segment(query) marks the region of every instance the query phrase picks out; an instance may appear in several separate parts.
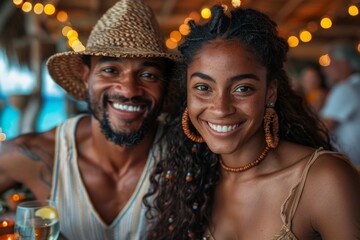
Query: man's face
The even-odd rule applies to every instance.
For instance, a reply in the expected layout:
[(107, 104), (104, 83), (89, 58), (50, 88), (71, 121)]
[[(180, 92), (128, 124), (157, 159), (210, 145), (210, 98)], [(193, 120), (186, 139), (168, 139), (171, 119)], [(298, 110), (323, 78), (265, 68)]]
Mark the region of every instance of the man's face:
[(92, 56), (90, 69), (84, 75), (84, 80), (88, 88), (88, 94), (87, 98), (89, 110), (99, 122), (102, 131), (107, 139), (118, 145), (131, 146), (138, 144), (143, 138), (148, 131), (154, 124), (161, 110), (163, 101), (163, 97), (166, 86), (164, 78), (165, 61), (161, 59), (149, 58), (120, 58), (98, 57)]

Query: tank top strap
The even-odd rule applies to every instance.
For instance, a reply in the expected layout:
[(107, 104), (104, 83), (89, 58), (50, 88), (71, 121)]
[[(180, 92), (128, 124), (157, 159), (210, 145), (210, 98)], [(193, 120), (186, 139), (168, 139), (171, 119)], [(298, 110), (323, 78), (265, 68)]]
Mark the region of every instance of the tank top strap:
[[(320, 148), (314, 151), (314, 152), (310, 157), (302, 173), (301, 177), (299, 181), (291, 190), (289, 194), (281, 208), (281, 216), (285, 225), (286, 225), (288, 229), (291, 229), (292, 220), (294, 216), (300, 201), (304, 188), (309, 171), (314, 162), (322, 155), (325, 154), (333, 154), (343, 156), (339, 153), (338, 153), (331, 151), (322, 149), (324, 148)], [(288, 207), (290, 199), (292, 199), (290, 208)]]

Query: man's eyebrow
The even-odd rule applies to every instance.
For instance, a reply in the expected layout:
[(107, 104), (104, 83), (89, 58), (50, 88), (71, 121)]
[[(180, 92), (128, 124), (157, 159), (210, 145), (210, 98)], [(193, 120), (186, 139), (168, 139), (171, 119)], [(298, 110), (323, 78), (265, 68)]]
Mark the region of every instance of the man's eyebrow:
[(104, 57), (100, 57), (99, 61), (100, 63), (111, 62), (122, 62), (122, 60), (123, 59), (114, 57), (110, 57), (102, 56)]
[[(253, 74), (240, 74), (230, 78), (231, 83), (232, 82), (237, 81), (244, 79), (251, 79), (260, 80), (260, 79), (257, 75)], [(214, 83), (214, 79), (209, 76), (206, 74), (198, 72), (194, 72), (189, 78), (198, 77), (204, 80), (213, 81)]]
[[(142, 68), (143, 67), (153, 67), (161, 71), (163, 70), (163, 68), (160, 63), (154, 61), (150, 61), (146, 60), (141, 63)], [(120, 58), (114, 57), (108, 57), (104, 56), (99, 59), (100, 64), (101, 63), (112, 62), (122, 62), (124, 61)]]
[(162, 67), (159, 63), (152, 61), (144, 61), (141, 65), (141, 66), (146, 67), (153, 67), (159, 70), (159, 71), (163, 71), (163, 65)]

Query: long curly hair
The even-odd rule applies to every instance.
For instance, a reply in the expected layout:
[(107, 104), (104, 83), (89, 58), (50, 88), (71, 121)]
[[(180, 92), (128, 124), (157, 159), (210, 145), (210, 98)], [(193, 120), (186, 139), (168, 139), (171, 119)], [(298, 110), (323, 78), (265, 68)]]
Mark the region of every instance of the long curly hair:
[[(277, 100), (275, 108), (279, 118), (279, 140), (285, 140), (307, 146), (317, 148), (332, 149), (327, 133), (321, 125), (319, 120), (306, 105), (303, 99), (293, 91), (283, 65), (285, 61), (288, 48), (286, 41), (279, 36), (276, 24), (267, 16), (253, 9), (240, 8), (232, 10), (228, 16), (221, 5), (216, 5), (211, 8), (212, 18), (203, 25), (198, 25), (191, 21), (189, 23), (191, 31), (179, 48), (184, 58), (182, 73), (179, 82), (179, 88), (182, 98), (180, 104), (170, 115), (169, 131), (166, 137), (167, 151), (165, 158), (158, 163), (150, 178), (152, 185), (150, 191), (144, 198), (144, 203), (147, 207), (147, 217), (154, 221), (148, 239), (201, 239), (211, 220), (213, 202), (215, 189), (220, 178), (220, 172), (218, 156), (211, 152), (205, 143), (195, 144), (188, 139), (183, 132), (181, 122), (181, 116), (186, 106), (186, 70), (193, 58), (202, 48), (206, 44), (215, 39), (235, 40), (249, 51), (253, 53), (256, 57), (267, 69), (267, 82), (277, 81)], [(192, 131), (196, 133), (196, 129), (192, 126)]]

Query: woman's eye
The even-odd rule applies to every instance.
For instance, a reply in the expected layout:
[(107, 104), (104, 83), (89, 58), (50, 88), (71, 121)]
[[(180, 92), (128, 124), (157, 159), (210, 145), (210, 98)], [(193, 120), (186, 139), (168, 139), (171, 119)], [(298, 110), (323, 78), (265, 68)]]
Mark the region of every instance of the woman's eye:
[(236, 88), (235, 91), (236, 92), (248, 92), (254, 89), (248, 86), (240, 86)]
[(199, 85), (195, 86), (195, 90), (196, 89), (200, 91), (209, 91), (209, 87), (204, 85)]

